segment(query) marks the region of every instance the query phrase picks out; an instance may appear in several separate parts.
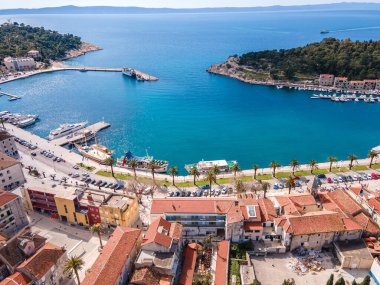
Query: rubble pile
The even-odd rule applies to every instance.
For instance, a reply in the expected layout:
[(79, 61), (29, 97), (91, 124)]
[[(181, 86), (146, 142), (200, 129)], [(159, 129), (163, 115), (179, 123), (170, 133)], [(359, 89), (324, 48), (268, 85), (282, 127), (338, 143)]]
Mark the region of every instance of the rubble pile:
[(304, 275), (311, 271), (315, 272), (319, 272), (325, 269), (322, 265), (323, 257), (320, 251), (313, 250), (299, 249), (293, 253), (293, 257), (289, 260), (287, 267), (293, 272), (297, 273), (299, 275)]

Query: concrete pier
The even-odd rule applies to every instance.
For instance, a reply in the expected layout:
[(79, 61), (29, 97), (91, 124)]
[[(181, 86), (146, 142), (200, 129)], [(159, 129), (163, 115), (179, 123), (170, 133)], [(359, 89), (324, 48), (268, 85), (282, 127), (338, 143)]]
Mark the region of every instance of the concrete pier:
[(12, 101), (13, 100), (21, 99), (21, 97), (11, 94), (6, 92), (0, 91), (0, 94), (3, 95), (8, 96), (8, 100)]
[[(110, 124), (105, 122), (99, 122), (82, 129), (80, 130), (83, 131), (88, 130), (94, 133), (96, 133), (106, 128), (110, 127)], [(53, 144), (61, 146), (65, 145), (69, 143), (69, 138), (68, 140), (66, 135), (65, 137), (58, 138), (51, 141)]]

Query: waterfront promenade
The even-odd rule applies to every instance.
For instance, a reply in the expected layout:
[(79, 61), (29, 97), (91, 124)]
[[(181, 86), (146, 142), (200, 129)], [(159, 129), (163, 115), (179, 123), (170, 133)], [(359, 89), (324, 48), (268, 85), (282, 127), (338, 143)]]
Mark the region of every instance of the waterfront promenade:
[[(88, 166), (92, 166), (96, 168), (96, 171), (102, 170), (103, 171), (111, 171), (109, 166), (102, 165), (90, 160), (84, 158), (79, 154), (67, 149), (52, 141), (42, 138), (27, 131), (7, 123), (6, 122), (5, 127), (12, 135), (36, 145), (38, 148), (49, 151), (55, 155), (64, 159), (69, 163), (73, 165), (80, 163), (82, 163)], [(183, 176), (176, 176), (176, 182), (193, 182), (193, 176), (189, 175)], [(349, 167), (350, 161), (346, 160), (344, 161), (340, 161), (333, 163), (333, 167), (340, 168)], [(118, 167), (114, 167), (114, 172), (117, 173), (133, 175), (134, 171)], [(359, 159), (354, 162), (354, 166), (359, 165), (368, 166), (370, 162), (370, 158), (366, 158), (362, 159)], [(257, 169), (257, 175), (272, 174), (272, 169), (268, 167), (264, 168)], [(172, 177), (167, 174), (155, 174), (155, 178), (158, 180), (162, 180), (171, 181)], [(236, 175), (241, 176), (254, 176), (254, 170), (250, 169), (241, 171)], [(292, 168), (289, 166), (284, 166), (276, 168), (276, 173), (283, 172), (292, 172)], [(152, 176), (149, 171), (136, 171), (137, 176), (151, 178)], [(320, 162), (318, 165), (318, 169), (329, 169), (331, 163), (327, 162)], [(310, 166), (306, 164), (298, 166), (297, 171), (310, 171)], [(235, 174), (231, 173), (223, 174), (218, 175), (218, 178), (233, 178)], [(374, 163), (376, 163), (378, 159), (374, 159)]]

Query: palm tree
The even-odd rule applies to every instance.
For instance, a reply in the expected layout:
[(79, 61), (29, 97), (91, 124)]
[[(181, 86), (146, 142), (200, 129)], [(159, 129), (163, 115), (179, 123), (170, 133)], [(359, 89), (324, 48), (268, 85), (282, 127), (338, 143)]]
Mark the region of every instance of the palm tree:
[(272, 161), (269, 166), (269, 167), (273, 169), (273, 177), (277, 177), (275, 176), (276, 174), (276, 169), (281, 166), (278, 162), (274, 161)]
[(211, 170), (216, 176), (220, 174), (220, 168), (216, 165), (214, 165), (211, 169)]
[(200, 174), (197, 168), (196, 167), (192, 167), (190, 170), (190, 175), (193, 175), (194, 181), (194, 185), (196, 185), (196, 178), (199, 177)]
[(295, 170), (299, 165), (299, 161), (297, 160), (291, 160), (290, 165), (292, 168), (292, 173), (294, 176)]
[(241, 170), (241, 168), (238, 163), (236, 163), (229, 169), (234, 172), (234, 179), (236, 179), (236, 176), (237, 172)]
[(137, 175), (136, 174), (136, 169), (138, 166), (138, 162), (135, 160), (131, 160), (129, 163), (129, 167), (131, 167), (133, 169), (134, 173), (134, 177), (136, 180)]
[(148, 166), (148, 170), (151, 170), (151, 172), (154, 184), (155, 184), (155, 172), (156, 166), (152, 161)]
[(370, 159), (370, 163), (369, 167), (371, 168), (373, 163), (373, 159), (378, 157), (378, 153), (375, 151), (371, 150), (368, 154), (368, 156), (371, 160)]
[(171, 167), (169, 170), (169, 172), (172, 176), (172, 183), (174, 187), (175, 184), (175, 182), (174, 178), (177, 174), (178, 176), (178, 168), (175, 166)]
[(94, 224), (90, 229), (91, 234), (92, 233), (96, 233), (98, 236), (100, 244), (100, 248), (103, 249), (102, 238), (101, 240), (101, 235), (104, 231), (104, 228), (100, 225), (102, 224), (96, 223), (98, 224)]
[(328, 160), (330, 163), (329, 172), (333, 171), (332, 170), (332, 164), (335, 162), (337, 162), (337, 158), (333, 156), (329, 156), (328, 159)]
[(114, 177), (113, 164), (116, 162), (114, 158), (112, 157), (110, 157), (105, 160), (105, 164), (108, 166), (110, 166), (111, 170), (112, 177)]
[(216, 183), (216, 176), (215, 172), (211, 169), (206, 173), (205, 178), (205, 180), (208, 180), (210, 184), (210, 197), (211, 195), (212, 182), (214, 182)]
[(74, 256), (67, 259), (64, 264), (64, 274), (72, 274), (74, 271), (74, 273), (76, 276), (78, 285), (80, 284), (80, 281), (78, 271), (82, 269), (84, 264), (84, 261), (79, 257)]
[(358, 157), (354, 154), (350, 154), (348, 157), (348, 158), (350, 161), (349, 169), (351, 170), (353, 165), (353, 161), (356, 161)]
[(318, 166), (317, 161), (313, 160), (312, 159), (309, 163), (310, 169), (311, 174), (313, 174), (313, 170), (318, 168)]
[(262, 181), (261, 183), (261, 187), (264, 193), (264, 198), (266, 198), (266, 194), (270, 187), (270, 183), (266, 181)]
[(254, 176), (254, 180), (256, 180), (257, 170), (259, 169), (259, 165), (255, 164), (254, 166), (253, 164)]
[(291, 193), (291, 189), (296, 187), (295, 179), (291, 176), (289, 176), (289, 177), (286, 181), (286, 185), (288, 186), (289, 190), (289, 194)]

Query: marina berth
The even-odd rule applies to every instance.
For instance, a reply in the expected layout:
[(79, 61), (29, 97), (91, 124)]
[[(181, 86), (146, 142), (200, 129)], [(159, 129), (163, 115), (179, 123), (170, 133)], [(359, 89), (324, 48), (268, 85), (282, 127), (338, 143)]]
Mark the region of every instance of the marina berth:
[(5, 122), (7, 122), (22, 128), (27, 127), (35, 123), (38, 119), (38, 115), (24, 114), (14, 113), (14, 114), (7, 111), (4, 111), (0, 112), (0, 118)]
[(206, 161), (202, 160), (197, 163), (185, 165), (185, 169), (190, 173), (190, 172), (192, 168), (196, 168), (200, 173), (205, 173), (211, 169), (215, 167), (218, 167), (221, 172), (230, 172), (231, 168), (236, 164), (237, 164), (237, 161), (216, 160), (210, 161)]
[(87, 124), (88, 122), (86, 121), (84, 122), (72, 124), (61, 124), (58, 128), (51, 131), (48, 137), (49, 140), (51, 140), (66, 136), (79, 130), (84, 128)]
[(87, 158), (101, 164), (106, 164), (107, 160), (112, 157), (113, 151), (102, 145), (98, 144), (94, 144), (90, 146), (80, 146), (82, 145), (75, 144), (75, 146), (83, 157)]
[(147, 154), (146, 156), (142, 157), (137, 156), (135, 155), (130, 151), (129, 151), (125, 153), (125, 154), (122, 158), (117, 160), (116, 165), (119, 167), (129, 169), (134, 169), (131, 165), (131, 161), (135, 161), (138, 165), (134, 168), (139, 171), (150, 171), (149, 166), (153, 164), (155, 167), (154, 173), (166, 173), (168, 168), (168, 161), (154, 159), (154, 157)]
[(80, 130), (75, 132), (71, 134), (66, 137), (68, 144), (83, 143), (85, 143), (95, 138), (97, 133), (87, 129), (82, 129)]

